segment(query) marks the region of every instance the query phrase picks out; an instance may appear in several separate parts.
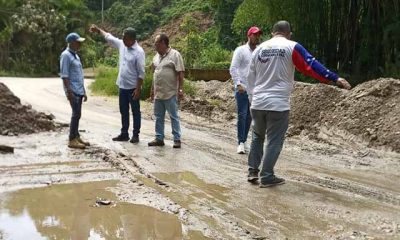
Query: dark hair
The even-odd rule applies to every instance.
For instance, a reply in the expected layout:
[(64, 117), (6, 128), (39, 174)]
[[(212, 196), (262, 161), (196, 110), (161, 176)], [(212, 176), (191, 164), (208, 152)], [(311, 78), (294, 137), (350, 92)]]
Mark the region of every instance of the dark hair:
[(164, 42), (168, 48), (169, 46), (169, 39), (167, 35), (163, 33), (161, 34), (159, 34), (159, 40), (160, 42)]
[(276, 32), (287, 34), (291, 32), (291, 27), (289, 22), (284, 20), (282, 20), (277, 22), (273, 25), (272, 32), (273, 33), (278, 33)]
[(129, 27), (125, 29), (124, 28), (123, 35), (125, 36), (132, 39), (132, 40), (136, 40), (136, 30), (134, 28), (130, 27)]

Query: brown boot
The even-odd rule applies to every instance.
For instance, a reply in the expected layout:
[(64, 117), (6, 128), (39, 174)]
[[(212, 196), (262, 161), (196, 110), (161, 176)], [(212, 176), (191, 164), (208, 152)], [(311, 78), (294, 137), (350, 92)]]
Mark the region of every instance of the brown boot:
[(149, 145), (147, 146), (163, 146), (165, 145), (163, 140), (155, 139), (147, 144)]
[(181, 141), (179, 140), (174, 140), (173, 148), (181, 148)]
[(85, 145), (79, 142), (77, 138), (74, 139), (69, 141), (68, 147), (70, 148), (81, 149), (85, 149)]
[(82, 138), (81, 137), (77, 137), (78, 142), (85, 145), (86, 146), (90, 146), (90, 143), (87, 141), (82, 140)]

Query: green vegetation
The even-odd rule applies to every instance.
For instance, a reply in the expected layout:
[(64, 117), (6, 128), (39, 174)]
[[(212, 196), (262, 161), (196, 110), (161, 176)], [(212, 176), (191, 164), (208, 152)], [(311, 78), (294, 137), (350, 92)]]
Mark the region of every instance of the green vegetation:
[[(330, 69), (339, 71), (340, 75), (348, 78), (354, 84), (378, 77), (400, 77), (400, 4), (398, 0), (377, 1), (371, 0), (359, 1), (311, 0), (307, 1), (289, 0), (285, 1), (275, 0), (104, 0), (104, 12), (101, 11), (101, 1), (95, 0), (0, 0), (0, 73), (6, 75), (12, 74), (29, 76), (55, 74), (59, 72), (59, 56), (66, 44), (64, 39), (67, 33), (75, 31), (87, 38), (80, 53), (84, 67), (106, 66), (116, 68), (118, 61), (118, 52), (106, 45), (101, 37), (88, 33), (89, 23), (97, 23), (119, 37), (123, 29), (129, 26), (137, 28), (140, 40), (149, 37), (155, 29), (176, 19), (186, 16), (180, 27), (181, 31), (172, 44), (182, 53), (186, 67), (211, 69), (228, 68), (233, 49), (246, 41), (246, 31), (250, 26), (257, 25), (264, 30), (264, 40), (269, 38), (269, 32), (274, 22), (281, 19), (285, 19), (292, 23), (294, 40), (299, 42)], [(213, 18), (214, 24), (210, 29), (202, 29), (200, 23), (192, 17), (194, 11), (200, 11)], [(309, 81), (309, 79), (299, 76), (301, 81)], [(151, 56), (147, 55), (147, 64), (151, 60)]]
[(399, 55), (400, 45), (400, 4), (399, 0), (377, 1), (372, 0), (360, 1), (337, 1), (333, 0), (325, 1), (316, 0), (302, 1), (293, 0), (289, 1), (271, 0), (244, 0), (237, 10), (232, 25), (237, 34), (254, 23), (260, 26), (267, 32), (275, 21), (285, 19), (292, 23), (293, 31), (293, 39), (301, 43), (314, 55), (329, 68), (338, 70), (342, 76), (348, 76), (353, 84), (379, 77), (400, 77), (400, 59)]
[(96, 79), (90, 86), (91, 90), (95, 93), (101, 95), (111, 96), (114, 95), (118, 95), (118, 88), (116, 84), (116, 80), (118, 75), (118, 70), (117, 68), (113, 68), (102, 66), (101, 66), (96, 69), (95, 77)]
[[(101, 66), (96, 69), (96, 80), (92, 83), (90, 87), (93, 92), (100, 95), (112, 96), (118, 95), (118, 88), (116, 84), (116, 80), (118, 75), (118, 68), (112, 68), (104, 66)], [(146, 73), (145, 78), (143, 82), (142, 88), (141, 99), (145, 100), (150, 97), (150, 93), (152, 81), (153, 76), (149, 69), (146, 69)], [(189, 81), (185, 78), (184, 85), (184, 90), (185, 94), (190, 96), (194, 96), (196, 90), (193, 82)]]

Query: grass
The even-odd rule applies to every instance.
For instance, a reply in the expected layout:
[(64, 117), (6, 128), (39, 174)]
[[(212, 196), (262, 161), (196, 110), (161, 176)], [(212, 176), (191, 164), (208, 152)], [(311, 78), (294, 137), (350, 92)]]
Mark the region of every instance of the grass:
[[(114, 96), (118, 96), (118, 88), (115, 82), (117, 78), (118, 74), (118, 68), (113, 68), (101, 66), (101, 67), (97, 68), (95, 72), (95, 80), (90, 86), (91, 91), (97, 95)], [(153, 74), (146, 68), (146, 75), (142, 86), (142, 90), (141, 99), (144, 100), (150, 97), (150, 93), (152, 81)], [(184, 90), (185, 94), (191, 96), (195, 96), (196, 90), (194, 83), (185, 79), (184, 84)]]
[(101, 66), (102, 67), (97, 68), (95, 72), (95, 81), (90, 85), (90, 89), (91, 89), (93, 93), (100, 95), (113, 96), (118, 95), (118, 88), (116, 84), (116, 80), (118, 75), (118, 70), (117, 68), (113, 68)]

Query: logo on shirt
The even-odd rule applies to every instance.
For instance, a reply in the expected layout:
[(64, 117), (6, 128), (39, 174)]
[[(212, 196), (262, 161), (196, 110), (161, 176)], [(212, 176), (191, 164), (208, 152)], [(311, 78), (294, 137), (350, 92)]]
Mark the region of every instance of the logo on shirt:
[(286, 53), (285, 49), (263, 49), (259, 52), (258, 56), (258, 60), (263, 63), (269, 62), (271, 58), (276, 57), (284, 57), (285, 53)]

